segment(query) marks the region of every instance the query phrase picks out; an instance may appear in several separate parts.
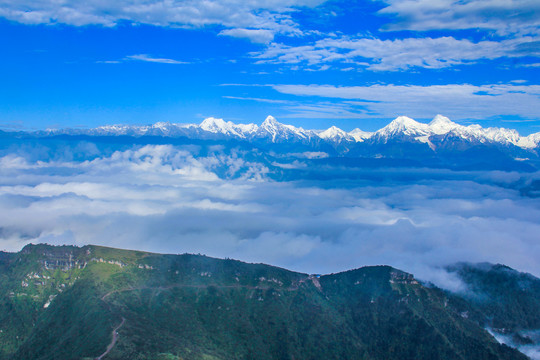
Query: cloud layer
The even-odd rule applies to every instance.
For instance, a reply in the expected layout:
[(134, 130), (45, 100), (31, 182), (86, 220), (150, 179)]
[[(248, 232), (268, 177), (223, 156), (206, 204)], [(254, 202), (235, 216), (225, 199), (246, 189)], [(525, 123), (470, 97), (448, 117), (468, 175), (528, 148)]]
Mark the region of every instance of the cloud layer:
[[(178, 27), (199, 28), (204, 26), (215, 25), (236, 29), (226, 35), (253, 38), (258, 41), (263, 37), (267, 40), (272, 33), (300, 33), (299, 29), (288, 14), (292, 11), (292, 7), (315, 6), (324, 1), (320, 0), (273, 0), (264, 2), (235, 0), (209, 0), (205, 1), (191, 0), (153, 0), (149, 1), (141, 0), (131, 0), (111, 1), (91, 0), (82, 2), (73, 0), (61, 1), (45, 0), (41, 1), (21, 0), (0, 0), (0, 17), (26, 24), (65, 24), (75, 26), (98, 25), (109, 27), (115, 26), (123, 22), (138, 24), (145, 24), (163, 27)], [(261, 29), (267, 30), (264, 34), (259, 31)]]
[(416, 67), (431, 69), (437, 69), (469, 64), (485, 59), (493, 59), (503, 57), (520, 57), (529, 55), (532, 50), (527, 52), (520, 50), (520, 46), (532, 42), (529, 38), (518, 41), (513, 40), (499, 41), (487, 41), (473, 42), (467, 39), (460, 40), (448, 36), (436, 38), (412, 38), (385, 40), (374, 38), (364, 38), (346, 37), (321, 39), (310, 45), (288, 46), (281, 44), (274, 44), (261, 52), (252, 53), (259, 63), (296, 64), (311, 66), (325, 64), (343, 64), (348, 67), (352, 66), (377, 71), (401, 71)]
[(482, 29), (493, 30), (502, 35), (508, 35), (539, 34), (540, 22), (540, 2), (533, 0), (512, 0), (508, 1), (492, 0), (475, 1), (471, 0), (460, 1), (456, 0), (386, 0), (387, 6), (378, 12), (382, 15), (389, 15), (395, 17), (395, 21), (387, 26), (387, 30), (409, 30), (420, 31), (448, 29), (452, 30), (473, 29)]
[(477, 86), (466, 84), (449, 84), (428, 86), (404, 85), (341, 86), (325, 85), (271, 85), (275, 90), (284, 94), (340, 99), (346, 100), (351, 107), (360, 106), (358, 112), (363, 113), (367, 117), (374, 116), (393, 117), (397, 113), (419, 118), (429, 118), (435, 113), (442, 113), (454, 119), (483, 119), (505, 115), (515, 116), (525, 118), (540, 118), (540, 86), (534, 85), (516, 85), (496, 84)]
[[(6, 155), (0, 159), (0, 248), (13, 251), (30, 242), (90, 244), (172, 253), (201, 253), (253, 262), (263, 262), (305, 272), (320, 273), (336, 272), (365, 265), (390, 264), (446, 287), (458, 288), (459, 284), (436, 268), (457, 261), (483, 261), (498, 262), (540, 275), (539, 257), (540, 205), (537, 200), (521, 197), (513, 185), (526, 183), (539, 175), (494, 172), (486, 173), (456, 173), (438, 170), (344, 169), (320, 169), (326, 173), (331, 172), (337, 177), (331, 180), (298, 179), (292, 182), (270, 181), (271, 169), (262, 161), (246, 160), (260, 155), (221, 147), (208, 148), (161, 145), (139, 147), (80, 162), (59, 159), (54, 161), (32, 161), (23, 153)], [(297, 158), (291, 167), (301, 167), (302, 158)]]

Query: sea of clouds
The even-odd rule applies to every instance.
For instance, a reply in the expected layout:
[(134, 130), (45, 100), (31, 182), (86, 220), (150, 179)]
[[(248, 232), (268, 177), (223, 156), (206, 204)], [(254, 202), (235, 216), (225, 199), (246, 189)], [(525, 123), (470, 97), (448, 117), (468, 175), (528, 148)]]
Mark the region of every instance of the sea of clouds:
[(29, 243), (70, 244), (80, 245), (93, 244), (166, 253), (199, 253), (221, 258), (226, 257), (252, 262), (261, 262), (309, 273), (331, 273), (368, 265), (387, 264), (413, 273), (419, 278), (453, 290), (460, 290), (462, 285), (441, 268), (445, 265), (461, 261), (501, 263), (540, 276), (540, 200), (524, 195), (523, 188), (540, 177), (539, 173), (453, 171), (441, 169), (363, 168), (312, 162), (310, 154), (269, 158), (259, 152), (216, 146), (141, 145), (108, 152), (100, 150), (93, 143), (79, 143), (76, 148), (56, 146), (54, 155), (32, 146), (22, 146), (0, 153), (0, 250), (17, 251)]

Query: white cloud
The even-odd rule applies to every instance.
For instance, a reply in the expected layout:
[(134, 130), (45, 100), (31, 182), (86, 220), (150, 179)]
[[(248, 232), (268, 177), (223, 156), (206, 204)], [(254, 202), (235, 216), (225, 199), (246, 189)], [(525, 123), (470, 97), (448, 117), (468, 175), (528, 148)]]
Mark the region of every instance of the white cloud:
[(147, 62), (159, 63), (168, 64), (187, 64), (187, 62), (184, 62), (172, 59), (164, 58), (158, 58), (150, 56), (146, 54), (138, 54), (136, 55), (131, 55), (126, 57), (125, 59), (128, 60), (133, 60)]
[(329, 85), (273, 85), (274, 89), (281, 93), (302, 96), (313, 96), (351, 100), (348, 104), (361, 106), (364, 117), (393, 117), (397, 114), (406, 114), (413, 117), (422, 118), (431, 118), (434, 114), (441, 113), (454, 119), (482, 119), (504, 115), (519, 116), (525, 118), (540, 118), (540, 85), (515, 85), (495, 84), (478, 86), (465, 84), (450, 84), (446, 85), (420, 86), (416, 85), (382, 85), (341, 87)]
[[(261, 98), (246, 97), (230, 96), (229, 96), (221, 96), (224, 98), (236, 100), (241, 100), (252, 101), (268, 103), (277, 104), (287, 104), (291, 102), (284, 100), (269, 99)], [(221, 86), (225, 86), (227, 85), (223, 85)], [(235, 85), (231, 85), (229, 86), (233, 86)]]
[(222, 30), (219, 35), (225, 36), (229, 36), (239, 38), (243, 38), (248, 39), (256, 43), (263, 43), (263, 44), (271, 42), (274, 38), (274, 34), (271, 30), (253, 29), (244, 29), (237, 28), (233, 29)]
[(532, 38), (528, 37), (519, 40), (487, 41), (473, 42), (467, 39), (458, 40), (452, 37), (426, 38), (411, 38), (388, 40), (383, 40), (372, 38), (341, 37), (320, 39), (311, 45), (291, 46), (274, 43), (263, 51), (250, 54), (261, 63), (275, 63), (298, 64), (312, 66), (323, 64), (345, 64), (349, 70), (351, 65), (355, 65), (360, 68), (377, 71), (393, 71), (404, 70), (416, 67), (435, 69), (451, 67), (459, 65), (476, 63), (484, 59), (494, 59), (502, 57), (519, 57), (533, 55), (538, 52), (535, 46), (527, 48), (527, 44), (535, 44)]
[[(358, 108), (348, 103), (339, 103), (316, 101), (311, 102), (301, 101), (295, 101), (275, 99), (271, 99), (247, 97), (227, 96), (223, 96), (223, 98), (245, 101), (253, 101), (274, 104), (280, 104), (282, 109), (288, 112), (290, 114), (282, 114), (281, 117), (284, 118), (292, 117), (297, 118), (322, 119), (331, 119), (358, 118), (365, 117), (365, 114), (359, 113), (356, 108)], [(236, 85), (228, 85), (231, 86), (238, 86)]]
[[(152, 25), (166, 27), (201, 27), (211, 25), (217, 25), (235, 29), (238, 36), (239, 30), (254, 29), (262, 29), (272, 33), (296, 34), (300, 31), (289, 15), (294, 7), (316, 6), (324, 0), (272, 0), (263, 2), (248, 0), (208, 0), (204, 1), (194, 0), (121, 0), (113, 1), (91, 0), (86, 1), (68, 0), (63, 1), (45, 0), (38, 1), (28, 0), (0, 0), (0, 17), (27, 24), (64, 24), (76, 26), (94, 25), (115, 26), (121, 22)], [(263, 37), (268, 40), (270, 34), (256, 34), (243, 31), (250, 38), (260, 42)]]
[(525, 35), (540, 34), (540, 2), (533, 0), (444, 0), (385, 0), (388, 6), (379, 11), (379, 14), (395, 16), (397, 18), (385, 27), (389, 30), (412, 30), (416, 31), (435, 30), (483, 29), (496, 31), (500, 35)]
[(521, 64), (520, 67), (528, 67), (535, 68), (540, 67), (540, 63), (531, 63), (529, 64)]
[[(191, 252), (268, 263), (306, 272), (324, 273), (344, 270), (365, 265), (388, 264), (415, 273), (420, 277), (453, 288), (460, 286), (442, 272), (433, 269), (457, 261), (483, 261), (498, 262), (540, 275), (538, 234), (540, 230), (540, 205), (537, 199), (522, 197), (513, 185), (539, 178), (540, 174), (526, 174), (493, 172), (475, 173), (428, 170), (349, 169), (327, 165), (320, 169), (321, 174), (332, 174), (332, 181), (300, 178), (293, 182), (279, 182), (267, 180), (269, 169), (260, 162), (265, 156), (224, 148), (176, 147), (168, 146), (147, 146), (100, 156), (92, 161), (28, 161), (25, 156), (9, 155), (0, 158), (0, 249), (17, 250), (29, 242), (93, 244), (171, 253)], [(364, 179), (343, 186), (335, 179), (351, 177)], [(411, 182), (399, 180), (401, 175), (418, 180)], [(236, 173), (233, 179), (227, 171), (232, 168)]]

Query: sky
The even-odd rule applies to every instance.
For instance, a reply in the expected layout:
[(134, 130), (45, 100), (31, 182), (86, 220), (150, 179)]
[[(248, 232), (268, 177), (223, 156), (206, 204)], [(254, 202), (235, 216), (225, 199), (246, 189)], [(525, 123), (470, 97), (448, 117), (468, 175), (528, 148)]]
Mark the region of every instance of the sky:
[(73, 127), (94, 127), (107, 124), (149, 124), (161, 121), (177, 123), (198, 123), (211, 116), (239, 123), (261, 123), (268, 114), (282, 122), (310, 129), (323, 129), (336, 125), (346, 130), (357, 128), (369, 131), (377, 130), (401, 114), (426, 122), (439, 113), (459, 123), (516, 128), (523, 136), (540, 131), (540, 3), (536, 0), (366, 0), (362, 1), (282, 0), (255, 1), (251, 0), (128, 0), (106, 1), (0, 0), (0, 128), (6, 130), (24, 130)]

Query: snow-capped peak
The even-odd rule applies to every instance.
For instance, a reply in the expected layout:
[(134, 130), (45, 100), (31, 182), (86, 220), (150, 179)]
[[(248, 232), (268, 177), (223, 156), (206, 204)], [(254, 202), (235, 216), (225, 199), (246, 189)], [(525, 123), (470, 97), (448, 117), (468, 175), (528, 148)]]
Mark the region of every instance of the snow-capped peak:
[(522, 137), (519, 139), (518, 146), (522, 147), (523, 148), (531, 149), (539, 146), (540, 144), (540, 132), (535, 133), (531, 134), (530, 135), (526, 137)]
[(287, 140), (294, 140), (303, 142), (308, 141), (313, 137), (316, 136), (314, 132), (310, 130), (306, 130), (289, 125), (283, 124), (279, 122), (272, 116), (268, 116), (258, 129), (255, 135), (256, 138), (266, 138), (270, 137), (272, 142), (279, 142)]
[(199, 126), (199, 128), (205, 131), (217, 134), (231, 135), (236, 137), (245, 138), (247, 133), (251, 132), (256, 131), (257, 126), (253, 124), (246, 125), (242, 124), (235, 124), (229, 121), (226, 122), (222, 119), (221, 119), (211, 117), (204, 120)]
[(386, 129), (393, 132), (400, 131), (406, 132), (409, 131), (428, 131), (428, 125), (418, 122), (406, 116), (399, 116), (383, 129)]
[(450, 125), (455, 124), (447, 117), (440, 114), (437, 114), (432, 120), (429, 124), (431, 126), (438, 124), (448, 124)]
[(206, 131), (217, 133), (218, 132), (224, 132), (228, 130), (233, 125), (232, 122), (226, 122), (222, 119), (211, 117), (204, 119), (199, 126), (202, 129)]
[(335, 141), (340, 141), (344, 139), (348, 140), (352, 140), (350, 135), (341, 129), (336, 127), (337, 126), (332, 126), (326, 130), (319, 133), (318, 134), (319, 137), (323, 139)]
[(389, 125), (400, 126), (415, 126), (419, 124), (418, 122), (413, 119), (406, 116), (398, 116), (397, 118), (392, 121)]
[(152, 128), (158, 128), (164, 130), (168, 129), (169, 128), (173, 125), (175, 125), (168, 122), (158, 122), (154, 124), (153, 123)]
[(280, 123), (272, 116), (271, 115), (267, 116), (263, 123), (261, 125), (262, 128), (273, 129), (274, 129), (284, 125)]
[(439, 114), (438, 113), (429, 124), (429, 127), (431, 131), (435, 134), (439, 135), (448, 133), (449, 132), (461, 126), (453, 122), (448, 118)]
[(362, 130), (358, 128), (356, 128), (349, 132), (349, 133), (355, 140), (357, 142), (362, 142), (371, 137), (375, 133), (371, 132), (367, 132)]
[(273, 116), (267, 116), (267, 117), (264, 121), (259, 128), (259, 134), (264, 136), (269, 134), (272, 139), (272, 142), (275, 142), (278, 137), (279, 137), (280, 133), (286, 133), (286, 130), (284, 129), (284, 125), (278, 122), (277, 121)]
[(430, 134), (430, 129), (428, 124), (420, 123), (408, 117), (404, 116), (399, 116), (389, 124), (375, 133), (375, 136), (381, 139), (387, 139), (396, 135), (401, 136), (410, 136), (417, 137), (426, 136)]

